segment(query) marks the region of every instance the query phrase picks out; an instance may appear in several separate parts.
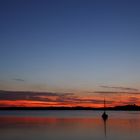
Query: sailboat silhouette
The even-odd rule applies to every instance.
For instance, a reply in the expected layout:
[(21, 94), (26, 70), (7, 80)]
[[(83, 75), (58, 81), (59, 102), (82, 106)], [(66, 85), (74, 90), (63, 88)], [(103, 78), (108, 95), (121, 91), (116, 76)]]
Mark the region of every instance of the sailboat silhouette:
[(108, 118), (108, 116), (106, 112), (106, 106), (105, 97), (104, 99), (104, 111), (102, 115), (103, 120), (106, 121)]

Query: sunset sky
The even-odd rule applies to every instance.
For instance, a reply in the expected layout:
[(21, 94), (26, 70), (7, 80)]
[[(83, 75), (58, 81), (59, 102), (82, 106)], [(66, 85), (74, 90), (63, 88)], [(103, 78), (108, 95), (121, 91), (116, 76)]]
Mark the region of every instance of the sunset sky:
[(0, 106), (82, 106), (99, 107), (103, 106), (103, 99), (106, 98), (108, 106), (131, 104), (135, 104), (140, 105), (140, 0), (0, 0)]

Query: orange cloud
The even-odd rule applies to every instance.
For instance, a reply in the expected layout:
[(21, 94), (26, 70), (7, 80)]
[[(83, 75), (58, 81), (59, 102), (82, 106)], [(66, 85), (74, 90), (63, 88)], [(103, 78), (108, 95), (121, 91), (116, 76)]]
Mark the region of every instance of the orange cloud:
[[(103, 100), (104, 100), (103, 96), (98, 95), (96, 94), (94, 95), (82, 96), (71, 93), (60, 93), (42, 92), (32, 92), (14, 91), (0, 91), (0, 106), (3, 107), (63, 107), (74, 107), (78, 106), (87, 107), (103, 107)], [(139, 93), (137, 96), (127, 94), (121, 95), (116, 94), (115, 96), (113, 95), (112, 97), (111, 95), (106, 97), (106, 105), (107, 107), (111, 107), (119, 105), (135, 104), (140, 105), (140, 97)]]

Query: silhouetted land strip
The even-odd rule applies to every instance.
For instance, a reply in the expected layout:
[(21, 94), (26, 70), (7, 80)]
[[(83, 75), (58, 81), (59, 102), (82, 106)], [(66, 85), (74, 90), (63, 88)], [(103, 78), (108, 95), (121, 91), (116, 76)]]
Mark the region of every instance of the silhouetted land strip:
[[(75, 107), (0, 107), (0, 110), (104, 110), (104, 108), (98, 108), (86, 107), (82, 107), (79, 106)], [(106, 110), (122, 111), (140, 111), (140, 106), (134, 105), (126, 105), (124, 106), (120, 106), (110, 107), (106, 107)]]

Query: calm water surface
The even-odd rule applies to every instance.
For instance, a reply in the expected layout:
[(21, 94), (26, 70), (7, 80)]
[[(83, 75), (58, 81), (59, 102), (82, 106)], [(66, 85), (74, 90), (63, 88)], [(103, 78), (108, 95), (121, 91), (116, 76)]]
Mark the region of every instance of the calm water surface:
[(118, 111), (119, 112), (108, 111), (109, 119), (105, 122), (101, 119), (102, 111), (0, 111), (0, 140), (139, 140), (140, 138), (140, 112), (136, 112)]

